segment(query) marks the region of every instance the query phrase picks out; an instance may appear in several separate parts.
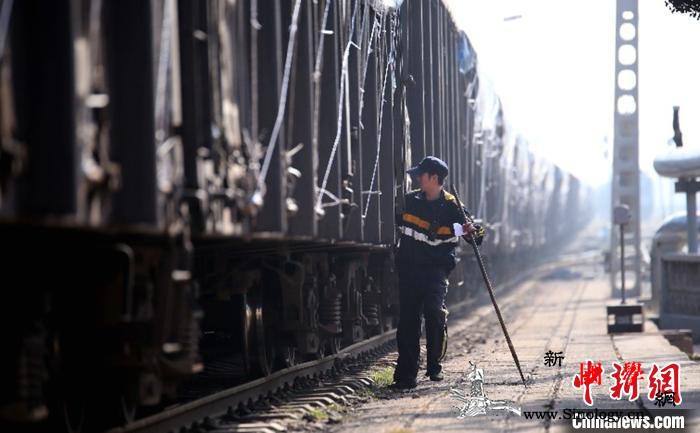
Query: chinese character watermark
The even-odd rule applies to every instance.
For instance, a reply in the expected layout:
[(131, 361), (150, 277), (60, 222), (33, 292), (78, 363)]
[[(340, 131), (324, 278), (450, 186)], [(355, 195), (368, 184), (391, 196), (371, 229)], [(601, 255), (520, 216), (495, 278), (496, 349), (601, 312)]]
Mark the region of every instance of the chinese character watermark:
[(470, 384), (461, 388), (453, 386), (450, 390), (450, 396), (460, 402), (461, 406), (455, 406), (459, 411), (457, 418), (462, 419), (482, 414), (491, 415), (502, 416), (510, 412), (521, 416), (521, 407), (514, 402), (509, 400), (492, 400), (486, 394), (483, 384), (483, 369), (477, 368), (475, 364), (470, 361), (471, 368), (466, 377)]
[(610, 375), (614, 379), (615, 383), (610, 389), (610, 395), (612, 399), (620, 400), (623, 393), (628, 395), (628, 400), (633, 401), (637, 399), (639, 394), (638, 389), (638, 385), (639, 381), (643, 380), (645, 372), (641, 368), (641, 363), (637, 362), (625, 362), (623, 366), (618, 363), (613, 362), (613, 367), (615, 368), (615, 372)]
[(655, 397), (654, 405), (661, 407), (666, 406), (666, 404), (670, 404), (676, 407), (675, 398), (675, 392), (671, 391), (662, 393), (658, 392)]
[(584, 401), (587, 406), (592, 406), (593, 402), (590, 388), (592, 384), (601, 385), (603, 369), (600, 362), (594, 363), (589, 360), (585, 364), (580, 362), (580, 369), (579, 374), (574, 377), (573, 382), (573, 386), (576, 388), (584, 387)]
[[(614, 383), (609, 389), (610, 399), (621, 400), (625, 395), (628, 401), (634, 401), (638, 399), (640, 394), (639, 388), (641, 383), (647, 382), (647, 398), (657, 406), (665, 406), (666, 404), (679, 405), (682, 401), (680, 382), (680, 366), (677, 362), (660, 367), (654, 362), (646, 377), (647, 371), (643, 369), (641, 362), (626, 362), (622, 363), (612, 362), (614, 370), (609, 376)], [(593, 400), (591, 392), (591, 385), (601, 385), (604, 370), (600, 362), (587, 361), (580, 363), (579, 373), (573, 377), (573, 386), (578, 389), (583, 388), (583, 400), (587, 406), (593, 406)]]
[(561, 367), (563, 358), (564, 360), (563, 351), (555, 352), (550, 350), (545, 353), (544, 360), (544, 365), (550, 367), (555, 366), (558, 361), (558, 366)]
[(681, 403), (682, 399), (680, 387), (680, 365), (676, 363), (671, 363), (661, 368), (658, 367), (656, 363), (654, 363), (650, 372), (648, 384), (649, 388), (648, 396), (649, 400), (655, 401), (658, 394), (665, 394), (672, 393), (674, 405), (678, 405)]

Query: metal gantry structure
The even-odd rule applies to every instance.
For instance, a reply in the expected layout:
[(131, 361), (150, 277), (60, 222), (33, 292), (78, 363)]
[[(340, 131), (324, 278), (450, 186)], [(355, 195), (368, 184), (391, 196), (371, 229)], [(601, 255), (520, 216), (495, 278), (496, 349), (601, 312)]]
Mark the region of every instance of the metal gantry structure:
[(613, 296), (620, 296), (620, 284), (618, 275), (620, 270), (619, 261), (614, 259), (618, 254), (620, 241), (612, 220), (612, 208), (623, 203), (629, 207), (632, 217), (622, 233), (626, 254), (624, 260), (627, 278), (626, 285), (629, 296), (638, 296), (640, 292), (641, 262), (640, 206), (638, 150), (639, 133), (638, 124), (638, 4), (637, 0), (617, 0), (615, 40), (616, 44), (615, 79), (614, 140), (614, 154), (613, 163), (611, 221), (612, 227), (610, 239), (611, 258), (610, 263), (610, 274)]

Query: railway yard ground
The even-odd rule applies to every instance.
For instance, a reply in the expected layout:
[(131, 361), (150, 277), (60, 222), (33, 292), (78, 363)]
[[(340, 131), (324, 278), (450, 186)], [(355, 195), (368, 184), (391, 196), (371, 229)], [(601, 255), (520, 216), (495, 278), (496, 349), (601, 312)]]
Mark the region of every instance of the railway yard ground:
[[(348, 348), (329, 358), (300, 365), (187, 404), (115, 430), (121, 432), (177, 431), (186, 432), (312, 432), (353, 433), (368, 432), (399, 433), (451, 431), (468, 432), (565, 432), (573, 429), (572, 412), (584, 409), (594, 412), (598, 419), (618, 422), (621, 418), (661, 420), (655, 431), (700, 431), (697, 414), (700, 403), (700, 357), (692, 353), (692, 342), (678, 338), (674, 330), (659, 330), (652, 314), (646, 316), (643, 333), (607, 334), (606, 304), (611, 303), (609, 275), (603, 270), (601, 241), (590, 228), (570, 244), (562, 253), (514, 279), (496, 286), (496, 296), (525, 376), (527, 388), (522, 382), (486, 291), (450, 309), (449, 326), (449, 345), (443, 364), (444, 381), (434, 383), (424, 376), (425, 340), (421, 342), (422, 357), (417, 388), (397, 391), (390, 387), (397, 356), (394, 330)], [(626, 363), (640, 363), (642, 374), (620, 374), (621, 398), (614, 399), (610, 390), (615, 386), (614, 363), (623, 368)], [(652, 389), (677, 392), (682, 399), (678, 405), (649, 396)], [(574, 386), (576, 376), (589, 377), (591, 405), (584, 403), (586, 385)], [(674, 383), (669, 367), (679, 366), (679, 380)], [(587, 362), (603, 367), (598, 380)], [(683, 417), (681, 430), (665, 428), (678, 421), (678, 415)], [(639, 396), (633, 398), (634, 382)], [(624, 431), (616, 427), (606, 431)]]
[[(563, 416), (566, 409), (586, 408), (583, 398), (584, 388), (573, 387), (573, 378), (579, 371), (580, 363), (589, 360), (602, 363), (603, 371), (601, 385), (591, 385), (592, 409), (614, 409), (651, 410), (660, 409), (647, 396), (646, 379), (639, 382), (639, 398), (633, 402), (624, 397), (615, 401), (610, 395), (612, 363), (640, 362), (647, 374), (650, 360), (679, 364), (682, 404), (675, 408), (696, 409), (700, 406), (700, 362), (670, 343), (651, 320), (646, 320), (643, 333), (607, 335), (605, 309), (609, 300), (609, 278), (599, 261), (592, 255), (574, 264), (558, 265), (554, 263), (528, 280), (519, 282), (508, 290), (501, 286), (497, 296), (528, 383), (527, 389), (523, 386), (492, 307), (486, 298), (472, 306), (467, 313), (449, 324), (449, 346), (444, 365), (445, 381), (432, 383), (420, 370), (417, 389), (405, 391), (393, 391), (387, 387), (397, 354), (392, 351), (371, 373), (376, 380), (365, 401), (314, 421), (299, 429), (350, 433), (370, 431), (392, 433), (452, 431), (469, 432), (491, 431), (538, 432), (569, 431), (572, 421), (527, 419), (524, 415), (491, 416), (481, 415), (458, 418), (458, 408), (462, 404), (450, 395), (450, 388), (464, 388), (471, 361), (483, 370), (483, 387), (489, 399), (496, 400), (511, 400), (524, 411), (557, 411), (557, 417)], [(548, 351), (562, 352), (561, 366), (546, 366), (543, 358)], [(686, 415), (684, 431), (700, 431), (700, 423)], [(574, 254), (580, 243), (572, 246), (569, 252)]]
[[(679, 337), (685, 333), (659, 329), (652, 315), (646, 317), (643, 333), (608, 334), (606, 308), (611, 302), (610, 277), (603, 264), (606, 239), (598, 224), (593, 224), (561, 251), (495, 287), (496, 297), (520, 361), (526, 384), (522, 382), (486, 289), (473, 287), (467, 300), (450, 307), (448, 348), (443, 364), (444, 381), (433, 382), (424, 376), (425, 340), (421, 342), (422, 360), (416, 389), (394, 391), (391, 387), (396, 359), (395, 329), (338, 349), (330, 355), (284, 368), (250, 381), (218, 382), (211, 388), (212, 379), (234, 374), (231, 366), (212, 364), (198, 377), (205, 390), (191, 387), (192, 395), (148, 415), (132, 416), (126, 423), (113, 428), (108, 433), (147, 432), (209, 433), (258, 432), (404, 433), (449, 431), (472, 432), (570, 432), (573, 424), (569, 417), (573, 410), (586, 409), (608, 414), (613, 411), (630, 410), (658, 420), (662, 414), (673, 423), (683, 416), (683, 428), (672, 431), (699, 432), (700, 386), (700, 356), (693, 353), (693, 342)], [(615, 366), (624, 367), (620, 399), (610, 394), (615, 387)], [(681, 401), (675, 406), (664, 397), (659, 401), (655, 391), (674, 391)], [(637, 363), (642, 370), (636, 377), (628, 369)], [(591, 404), (584, 403), (586, 387), (590, 389)], [(598, 377), (593, 373), (595, 364), (603, 368)], [(73, 420), (65, 409), (66, 426)], [(637, 398), (629, 396), (637, 388)]]

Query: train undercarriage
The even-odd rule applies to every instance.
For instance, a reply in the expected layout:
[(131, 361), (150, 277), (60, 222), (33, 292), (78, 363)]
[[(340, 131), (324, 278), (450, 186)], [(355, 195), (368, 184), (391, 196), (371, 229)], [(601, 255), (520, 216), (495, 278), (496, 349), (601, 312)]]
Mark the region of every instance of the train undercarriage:
[(7, 270), (4, 288), (20, 296), (3, 307), (2, 330), (9, 349), (3, 359), (1, 412), (6, 422), (47, 422), (77, 430), (76, 426), (88, 425), (88, 430), (132, 421), (137, 415), (178, 400), (178, 386), (204, 368), (204, 362), (223, 354), (239, 358), (245, 380), (269, 375), (276, 370), (335, 353), (344, 347), (394, 328), (399, 316), (392, 248), (366, 244), (263, 239), (199, 238), (190, 244), (184, 237), (149, 233), (123, 233), (29, 224), (0, 224), (4, 245), (13, 253), (2, 258)]

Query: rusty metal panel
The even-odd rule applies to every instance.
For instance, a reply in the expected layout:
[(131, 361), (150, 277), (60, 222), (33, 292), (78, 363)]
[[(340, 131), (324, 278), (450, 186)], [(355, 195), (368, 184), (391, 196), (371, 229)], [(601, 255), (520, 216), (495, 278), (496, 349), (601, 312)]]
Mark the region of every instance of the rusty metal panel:
[(665, 254), (662, 258), (663, 279), (660, 314), (677, 314), (694, 316), (700, 319), (700, 255)]
[(426, 130), (426, 113), (423, 108), (425, 103), (426, 79), (424, 73), (425, 47), (423, 43), (424, 29), (424, 13), (427, 3), (422, 1), (414, 2), (408, 1), (405, 6), (408, 19), (408, 24), (404, 31), (407, 35), (405, 51), (408, 61), (406, 66), (408, 82), (405, 90), (407, 99), (408, 114), (410, 119), (410, 129), (411, 159), (408, 164), (415, 165), (427, 155)]
[(313, 140), (313, 113), (314, 103), (313, 84), (315, 40), (320, 31), (313, 23), (313, 10), (314, 6), (312, 2), (302, 2), (299, 20), (297, 55), (293, 63), (293, 90), (290, 95), (290, 111), (287, 117), (288, 126), (287, 157), (292, 172), (287, 174), (288, 179), (293, 179), (290, 194), (294, 207), (293, 212), (288, 208), (290, 212), (289, 225), (289, 234), (297, 236), (317, 236), (317, 215), (314, 209), (316, 194), (318, 158), (318, 143)]
[(257, 16), (260, 26), (258, 37), (260, 54), (258, 58), (258, 112), (260, 127), (259, 136), (254, 138), (265, 144), (265, 159), (269, 159), (269, 168), (264, 172), (265, 160), (261, 172), (262, 181), (266, 187), (263, 204), (255, 226), (256, 231), (285, 233), (287, 228), (286, 198), (285, 165), (282, 161), (285, 135), (283, 125), (276, 140), (272, 140), (271, 134), (274, 129), (282, 90), (284, 53), (286, 46), (286, 29), (281, 25), (283, 2), (259, 2)]
[(333, 199), (326, 192), (337, 198), (341, 196), (340, 167), (340, 154), (336, 151), (335, 155), (331, 158), (332, 149), (336, 135), (338, 111), (342, 50), (339, 38), (342, 31), (340, 15), (338, 9), (338, 2), (328, 0), (329, 12), (327, 30), (334, 32), (329, 35), (324, 35), (323, 51), (321, 55), (322, 69), (320, 73), (320, 106), (318, 114), (319, 118), (319, 177), (320, 189), (317, 200), (318, 206), (324, 213), (319, 222), (319, 233), (321, 237), (328, 239), (338, 239), (342, 238), (341, 215), (340, 206), (331, 206), (320, 208), (321, 203), (328, 202)]
[[(380, 31), (379, 17), (373, 12), (368, 11), (368, 24), (372, 28), (366, 35), (366, 42), (363, 46), (364, 65), (363, 67), (365, 76), (361, 118), (361, 129), (363, 149), (362, 154), (362, 202), (364, 241), (375, 243), (380, 242), (380, 226), (379, 203), (384, 197), (376, 195), (375, 191), (378, 190), (378, 173), (373, 169), (377, 158), (377, 150), (379, 143), (378, 129), (379, 117), (378, 111), (381, 98), (377, 89), (382, 87), (383, 79), (383, 72), (378, 61), (377, 52), (379, 41), (377, 32)], [(372, 198), (369, 194), (375, 194)], [(374, 50), (372, 54), (369, 49)]]
[[(11, 31), (11, 62), (13, 79), (14, 107), (16, 114), (16, 138), (25, 147), (29, 157), (25, 169), (18, 179), (15, 207), (18, 215), (37, 217), (49, 215), (74, 216), (77, 210), (78, 174), (75, 120), (75, 96), (73, 39), (71, 17), (71, 2), (67, 0), (46, 3), (27, 1), (16, 1), (13, 13)], [(152, 212), (146, 211), (142, 218), (149, 220), (154, 217)]]
[(361, 241), (363, 237), (362, 222), (362, 186), (363, 160), (362, 135), (360, 131), (360, 105), (362, 81), (362, 41), (369, 19), (365, 12), (370, 10), (369, 5), (363, 5), (362, 1), (347, 2), (346, 14), (350, 17), (354, 16), (354, 26), (350, 26), (353, 33), (349, 33), (349, 37), (356, 46), (348, 50), (348, 68), (346, 78), (345, 96), (346, 100), (343, 127), (343, 148), (342, 156), (343, 197), (348, 203), (342, 207), (344, 221), (344, 239), (348, 240)]
[(109, 86), (110, 148), (111, 159), (120, 165), (121, 184), (113, 199), (111, 222), (119, 224), (157, 224), (156, 195), (156, 180), (153, 58), (151, 8), (149, 3), (136, 0), (120, 2), (109, 2), (105, 3), (106, 29), (107, 74)]
[[(380, 204), (380, 236), (383, 244), (393, 244), (395, 239), (394, 219), (395, 187), (396, 178), (405, 174), (395, 172), (395, 149), (403, 143), (402, 139), (403, 119), (399, 101), (399, 92), (395, 92), (392, 85), (395, 79), (393, 68), (394, 64), (385, 63), (384, 72), (385, 77), (379, 92), (384, 100), (383, 106), (378, 107), (382, 118), (381, 127), (381, 137), (382, 143), (378, 169), (379, 185), (377, 189), (381, 189)], [(394, 32), (398, 31), (396, 22), (388, 19), (386, 31), (393, 37)], [(392, 59), (395, 54), (392, 40), (387, 40), (388, 57)]]

